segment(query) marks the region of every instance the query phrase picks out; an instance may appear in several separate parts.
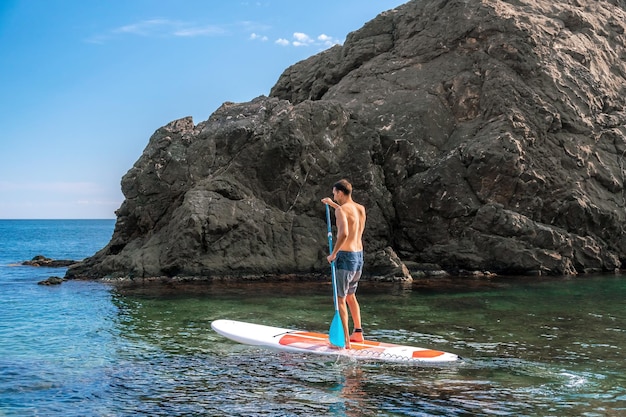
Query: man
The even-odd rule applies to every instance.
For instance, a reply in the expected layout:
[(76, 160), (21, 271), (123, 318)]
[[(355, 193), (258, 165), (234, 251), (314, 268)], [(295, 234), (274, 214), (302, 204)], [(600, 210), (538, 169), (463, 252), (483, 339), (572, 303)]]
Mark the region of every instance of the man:
[[(337, 238), (332, 252), (327, 258), (329, 264), (335, 260), (338, 303), (338, 307), (346, 339), (345, 348), (350, 349), (350, 342), (363, 342), (363, 335), (361, 320), (360, 307), (356, 297), (357, 286), (362, 273), (363, 261), (363, 249), (362, 238), (365, 226), (366, 217), (365, 208), (352, 200), (352, 186), (347, 180), (343, 179), (333, 185), (333, 199), (327, 197), (322, 199), (322, 203), (327, 204), (335, 209), (335, 214), (337, 230)], [(353, 334), (349, 337), (348, 326), (348, 307), (355, 327)]]

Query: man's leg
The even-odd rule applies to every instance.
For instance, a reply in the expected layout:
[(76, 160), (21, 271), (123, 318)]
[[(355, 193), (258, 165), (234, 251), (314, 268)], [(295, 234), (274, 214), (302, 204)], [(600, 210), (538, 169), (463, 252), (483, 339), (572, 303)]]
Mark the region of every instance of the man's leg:
[(350, 338), (350, 341), (357, 342), (362, 342), (363, 340), (362, 326), (361, 321), (360, 306), (357, 299), (355, 294), (348, 294), (346, 298), (346, 302), (351, 314), (354, 326), (355, 331)]
[(350, 348), (350, 337), (348, 331), (349, 331), (348, 320), (349, 320), (348, 313), (348, 309), (346, 303), (346, 297), (338, 297), (338, 308), (343, 327), (345, 339), (345, 348), (348, 349)]

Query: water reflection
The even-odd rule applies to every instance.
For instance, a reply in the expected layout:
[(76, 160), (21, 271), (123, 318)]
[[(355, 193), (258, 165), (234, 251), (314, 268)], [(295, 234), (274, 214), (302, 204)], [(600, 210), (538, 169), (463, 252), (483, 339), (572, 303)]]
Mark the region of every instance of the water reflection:
[[(328, 391), (337, 393), (338, 401), (329, 408), (332, 416), (351, 417), (366, 416), (375, 415), (376, 411), (375, 404), (368, 403), (368, 396), (364, 386), (367, 376), (363, 368), (358, 365), (355, 361), (339, 363), (334, 364), (337, 369), (337, 380), (336, 385), (328, 387)], [(345, 361), (348, 359), (341, 359)]]

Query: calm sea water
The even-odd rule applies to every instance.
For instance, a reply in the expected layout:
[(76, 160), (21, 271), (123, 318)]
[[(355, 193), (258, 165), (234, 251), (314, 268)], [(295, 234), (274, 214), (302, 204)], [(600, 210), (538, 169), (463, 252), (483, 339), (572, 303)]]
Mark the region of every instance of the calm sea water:
[(277, 352), (236, 344), (220, 337), (209, 328), (212, 319), (229, 318), (271, 325), (326, 331), (333, 315), (332, 292), (327, 282), (223, 285), (211, 284), (172, 288), (139, 288), (121, 291), (99, 283), (74, 281), (50, 287), (35, 284), (52, 275), (62, 276), (65, 271), (15, 265), (38, 254), (59, 259), (83, 259), (107, 244), (115, 223), (111, 220), (75, 221), (0, 221), (0, 416), (190, 416), (617, 416), (626, 415), (626, 276), (610, 276), (552, 279), (440, 280), (408, 286), (364, 285), (359, 290), (367, 338), (435, 348), (456, 353), (465, 358), (458, 364), (440, 367), (374, 363)]

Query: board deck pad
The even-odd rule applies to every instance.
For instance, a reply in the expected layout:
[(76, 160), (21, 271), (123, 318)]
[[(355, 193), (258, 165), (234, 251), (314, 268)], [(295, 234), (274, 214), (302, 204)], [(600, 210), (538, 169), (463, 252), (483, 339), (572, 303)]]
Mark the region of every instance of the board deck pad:
[(286, 351), (327, 355), (335, 355), (374, 360), (396, 362), (438, 363), (458, 361), (459, 357), (454, 354), (442, 351), (375, 341), (351, 342), (350, 350), (335, 347), (330, 344), (327, 334), (295, 330), (231, 320), (214, 320), (211, 325), (214, 331), (227, 338), (237, 342), (250, 345), (263, 346)]

